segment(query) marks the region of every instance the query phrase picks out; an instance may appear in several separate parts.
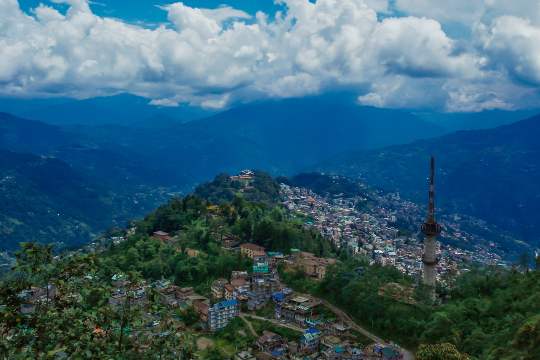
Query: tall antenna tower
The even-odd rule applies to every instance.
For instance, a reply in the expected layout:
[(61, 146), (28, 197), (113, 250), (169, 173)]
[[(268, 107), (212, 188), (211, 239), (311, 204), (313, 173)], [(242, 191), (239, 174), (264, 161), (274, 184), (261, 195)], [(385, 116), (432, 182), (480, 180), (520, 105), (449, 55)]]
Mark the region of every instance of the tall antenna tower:
[(424, 243), (423, 260), (423, 283), (429, 287), (432, 300), (435, 300), (436, 296), (435, 290), (436, 284), (436, 266), (439, 260), (436, 253), (437, 249), (437, 237), (441, 232), (441, 227), (437, 222), (435, 216), (435, 160), (432, 155), (431, 160), (430, 184), (429, 189), (429, 201), (428, 212), (426, 220), (422, 227), (422, 231), (425, 236)]

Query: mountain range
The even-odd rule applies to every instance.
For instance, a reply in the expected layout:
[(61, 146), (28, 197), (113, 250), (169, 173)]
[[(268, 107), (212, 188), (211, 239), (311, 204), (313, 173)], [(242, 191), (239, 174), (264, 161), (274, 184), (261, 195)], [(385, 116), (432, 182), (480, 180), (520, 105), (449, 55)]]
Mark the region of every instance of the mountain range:
[[(121, 95), (119, 99), (98, 99), (66, 104), (56, 100), (56, 105), (82, 116), (69, 122), (61, 114), (58, 121), (51, 121), (54, 106), (44, 101), (29, 109), (47, 109), (44, 123), (0, 112), (0, 147), (6, 160), (0, 174), (1, 178), (16, 179), (17, 191), (13, 190), (9, 201), (19, 204), (18, 217), (3, 210), (2, 215), (21, 225), (7, 229), (0, 236), (4, 243), (14, 244), (32, 233), (41, 241), (64, 237), (69, 244), (78, 236), (70, 222), (69, 231), (44, 233), (44, 224), (55, 223), (45, 215), (38, 221), (23, 221), (22, 211), (25, 207), (35, 214), (49, 214), (51, 208), (84, 225), (88, 236), (105, 228), (138, 216), (175, 193), (191, 191), (197, 184), (206, 181), (223, 172), (234, 173), (244, 168), (261, 169), (275, 175), (293, 175), (304, 170), (315, 169), (364, 178), (369, 185), (391, 190), (397, 190), (417, 201), (424, 201), (427, 156), (434, 152), (440, 162), (440, 205), (494, 222), (532, 242), (536, 226), (533, 220), (526, 222), (528, 211), (536, 209), (538, 199), (522, 200), (524, 190), (535, 194), (534, 142), (535, 120), (528, 129), (517, 130), (527, 121), (492, 130), (477, 130), (448, 134), (448, 120), (438, 123), (422, 114), (396, 110), (361, 107), (345, 96), (325, 96), (307, 98), (266, 101), (238, 107), (200, 119), (171, 117), (164, 121), (152, 122), (142, 110), (136, 115), (139, 98)], [(96, 102), (110, 105), (96, 108), (113, 109), (112, 122), (98, 120), (91, 124), (92, 113), (84, 114)], [(60, 167), (68, 183), (47, 187), (35, 181), (53, 181), (59, 172)], [(478, 126), (483, 127), (492, 123), (513, 121), (513, 116), (496, 114), (493, 119)], [(82, 196), (60, 198), (52, 191), (64, 188)], [(28, 166), (45, 179), (27, 180)], [(117, 103), (126, 105), (124, 114), (115, 107)], [(460, 122), (471, 126), (462, 114)]]
[(526, 242), (535, 246), (540, 246), (540, 223), (537, 215), (540, 209), (540, 143), (537, 138), (540, 133), (540, 115), (511, 124), (491, 129), (468, 131), (462, 131), (436, 138), (416, 141), (405, 145), (393, 146), (371, 151), (343, 154), (321, 164), (316, 169), (360, 178), (387, 191), (398, 191), (403, 195), (418, 202), (427, 202), (427, 177), (429, 173), (429, 157), (432, 153), (436, 158), (436, 169), (437, 205), (446, 212), (464, 213), (483, 219), (518, 236)]

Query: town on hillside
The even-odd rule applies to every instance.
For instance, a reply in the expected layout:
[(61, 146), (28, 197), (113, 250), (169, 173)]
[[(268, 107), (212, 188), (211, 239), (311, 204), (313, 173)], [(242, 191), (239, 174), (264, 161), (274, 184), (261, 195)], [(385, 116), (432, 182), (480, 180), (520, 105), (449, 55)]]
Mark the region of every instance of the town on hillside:
[[(286, 273), (304, 274), (306, 281), (322, 282), (331, 268), (340, 261), (333, 256), (323, 256), (297, 248), (290, 248), (280, 251), (265, 248), (246, 239), (228, 233), (216, 236), (220, 253), (239, 257), (237, 267), (218, 278), (213, 278), (207, 292), (202, 292), (193, 287), (180, 286), (169, 279), (153, 280), (133, 276), (124, 272), (115, 273), (107, 281), (109, 288), (107, 304), (121, 321), (115, 330), (94, 326), (93, 337), (107, 337), (113, 330), (138, 343), (144, 350), (149, 338), (185, 334), (196, 338), (197, 350), (201, 352), (211, 348), (221, 341), (224, 333), (233, 334), (235, 347), (228, 347), (229, 357), (239, 360), (264, 359), (308, 359), (341, 360), (382, 359), (386, 360), (411, 359), (410, 353), (398, 345), (380, 338), (366, 330), (347, 314), (326, 300), (307, 293), (296, 291), (281, 279)], [(350, 255), (369, 259), (372, 264), (394, 267), (405, 274), (420, 277), (422, 270), (422, 244), (412, 235), (402, 235), (396, 225), (398, 217), (415, 212), (412, 204), (395, 199), (391, 209), (388, 202), (381, 199), (373, 206), (361, 210), (357, 205), (358, 199), (341, 196), (320, 196), (310, 189), (281, 184), (279, 202), (304, 228), (314, 230), (332, 243), (336, 250), (346, 250)], [(487, 250), (475, 252), (444, 245), (438, 249), (437, 278), (441, 284), (467, 270), (467, 264), (472, 261), (488, 264), (502, 263), (500, 256)], [(185, 245), (181, 230), (173, 232), (157, 229), (144, 236), (148, 244), (162, 245), (190, 261), (209, 257), (202, 248)], [(18, 312), (25, 316), (31, 316), (45, 304), (55, 303), (63, 291), (51, 283), (41, 287), (34, 286), (17, 294), (21, 304)], [(135, 225), (122, 233), (106, 238), (104, 242), (94, 242), (77, 252), (104, 253), (112, 246), (120, 248), (142, 230)], [(415, 305), (411, 288), (395, 283), (389, 283), (379, 289), (379, 296), (388, 295), (405, 304)], [(244, 171), (229, 180), (241, 183), (239, 191), (250, 189), (253, 183), (254, 171)], [(123, 325), (125, 313), (135, 311), (140, 315), (128, 326)], [(216, 204), (204, 203), (210, 215), (221, 210)], [(95, 276), (87, 273), (82, 280), (92, 282)], [(358, 268), (354, 270), (360, 274), (364, 269)], [(403, 204), (396, 211), (396, 203)], [(156, 313), (156, 306), (164, 309)], [(240, 266), (245, 261), (249, 266)]]

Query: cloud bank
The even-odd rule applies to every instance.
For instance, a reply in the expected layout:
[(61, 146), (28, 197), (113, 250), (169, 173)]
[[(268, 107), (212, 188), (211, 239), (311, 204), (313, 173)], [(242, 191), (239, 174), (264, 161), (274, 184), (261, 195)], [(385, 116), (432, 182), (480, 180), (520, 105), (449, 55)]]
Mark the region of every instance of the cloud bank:
[[(0, 95), (33, 97), (60, 96), (82, 98), (127, 92), (146, 97), (153, 105), (172, 106), (187, 103), (208, 108), (222, 108), (236, 103), (268, 98), (303, 96), (339, 89), (357, 91), (359, 103), (383, 107), (430, 108), (451, 111), (476, 111), (499, 108), (508, 109), (539, 106), (540, 68), (540, 5), (538, 1), (521, 0), (511, 6), (504, 0), (472, 0), (440, 1), (438, 6), (433, 6), (434, 0), (401, 0), (391, 3), (385, 0), (279, 0), (287, 10), (272, 17), (260, 12), (252, 16), (240, 10), (225, 6), (214, 9), (191, 8), (180, 2), (163, 6), (169, 21), (154, 29), (126, 23), (118, 19), (96, 16), (86, 0), (53, 0), (68, 5), (68, 11), (60, 12), (54, 4), (41, 5), (28, 13), (22, 11), (17, 0), (0, 0)], [(468, 36), (452, 39), (444, 29), (457, 23), (468, 30)]]

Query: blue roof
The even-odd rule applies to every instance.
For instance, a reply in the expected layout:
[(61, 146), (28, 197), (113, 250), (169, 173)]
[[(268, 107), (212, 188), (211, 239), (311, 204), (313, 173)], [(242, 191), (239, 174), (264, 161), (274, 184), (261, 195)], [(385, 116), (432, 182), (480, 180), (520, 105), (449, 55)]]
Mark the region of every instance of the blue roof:
[(276, 292), (272, 294), (272, 296), (275, 300), (280, 302), (284, 300), (285, 298), (285, 294), (281, 292)]
[(304, 333), (307, 334), (317, 334), (321, 332), (318, 329), (311, 327), (307, 329), (306, 329)]
[(233, 300), (228, 300), (220, 302), (215, 304), (214, 307), (220, 308), (224, 308), (228, 307), (237, 306), (238, 302), (236, 299), (231, 299)]
[(282, 356), (284, 354), (284, 350), (282, 349), (274, 349), (271, 353), (271, 355), (275, 357)]

